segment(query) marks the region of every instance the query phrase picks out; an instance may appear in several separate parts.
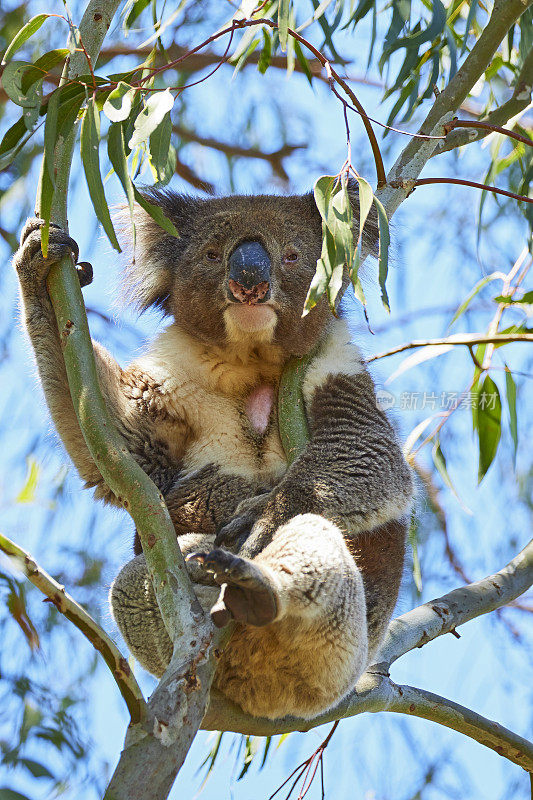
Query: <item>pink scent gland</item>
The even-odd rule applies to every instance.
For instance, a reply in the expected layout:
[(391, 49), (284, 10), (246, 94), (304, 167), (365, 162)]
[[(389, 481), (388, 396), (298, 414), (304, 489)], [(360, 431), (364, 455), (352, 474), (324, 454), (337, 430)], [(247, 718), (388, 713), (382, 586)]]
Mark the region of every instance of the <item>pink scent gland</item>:
[(274, 386), (267, 384), (262, 384), (255, 388), (247, 398), (245, 408), (247, 416), (253, 429), (260, 434), (264, 434), (268, 427), (274, 403)]

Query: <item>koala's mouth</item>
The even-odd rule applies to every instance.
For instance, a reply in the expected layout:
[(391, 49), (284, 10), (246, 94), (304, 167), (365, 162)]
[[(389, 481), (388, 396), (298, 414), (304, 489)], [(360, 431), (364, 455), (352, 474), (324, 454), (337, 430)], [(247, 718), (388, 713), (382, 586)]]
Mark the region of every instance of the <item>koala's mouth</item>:
[(271, 304), (257, 304), (232, 303), (227, 306), (225, 313), (226, 322), (246, 332), (255, 332), (274, 327), (277, 320), (277, 315)]

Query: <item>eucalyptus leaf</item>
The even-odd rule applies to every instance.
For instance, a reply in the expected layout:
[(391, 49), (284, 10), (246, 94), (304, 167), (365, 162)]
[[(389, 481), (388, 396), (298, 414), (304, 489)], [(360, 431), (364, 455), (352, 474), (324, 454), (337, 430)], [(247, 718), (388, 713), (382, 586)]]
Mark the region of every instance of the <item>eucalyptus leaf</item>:
[(174, 104), (174, 99), (169, 88), (164, 91), (158, 91), (151, 95), (145, 103), (145, 106), (135, 120), (133, 134), (128, 144), (131, 149), (147, 140), (149, 137), (162, 121), (166, 114), (171, 111)]
[(47, 18), (54, 15), (46, 13), (41, 13), (31, 18), (17, 33), (10, 43), (5, 53), (1, 63), (4, 65), (8, 63), (13, 55), (33, 34), (37, 32)]
[(129, 115), (131, 111), (134, 97), (135, 97), (135, 90), (125, 82), (120, 81), (114, 90), (110, 93), (105, 102), (103, 108), (103, 112), (111, 122), (119, 122), (125, 120)]
[(93, 97), (89, 99), (82, 122), (80, 146), (83, 166), (91, 200), (96, 214), (104, 229), (112, 245), (117, 251), (121, 251), (112, 223), (101, 177), (99, 159), (99, 144), (100, 140), (99, 129), (99, 114)]
[(287, 48), (288, 32), (291, 4), (290, 0), (279, 0), (278, 7), (278, 29), (280, 45), (283, 52), (285, 52)]
[(507, 365), (505, 367), (506, 389), (506, 395), (509, 412), (509, 419), (510, 431), (514, 446), (513, 453), (513, 458), (515, 465), (518, 445), (518, 427), (516, 403), (517, 395), (516, 383), (515, 382), (512, 373)]
[(498, 388), (490, 376), (486, 375), (482, 385), (477, 393), (476, 414), (479, 443), (479, 457), (478, 482), (482, 481), (493, 461), (497, 451), (501, 435), (501, 402)]

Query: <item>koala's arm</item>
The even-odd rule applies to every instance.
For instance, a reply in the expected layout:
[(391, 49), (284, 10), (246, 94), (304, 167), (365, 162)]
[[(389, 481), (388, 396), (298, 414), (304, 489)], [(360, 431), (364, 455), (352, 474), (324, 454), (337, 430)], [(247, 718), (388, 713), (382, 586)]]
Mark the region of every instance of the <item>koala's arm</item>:
[[(72, 403), (55, 315), (46, 288), (46, 280), (50, 267), (70, 251), (77, 255), (76, 243), (58, 228), (50, 228), (49, 256), (44, 260), (41, 250), (41, 220), (29, 219), (22, 233), (21, 245), (13, 261), (20, 283), (23, 317), (35, 354), (38, 370), (48, 406), (56, 428), (82, 479), (91, 487), (96, 487), (96, 496), (114, 503), (114, 496), (105, 484), (84, 440)], [(173, 421), (174, 453), (167, 452), (165, 444), (166, 427), (170, 424), (164, 410), (164, 402), (155, 381), (136, 370), (123, 371), (106, 350), (97, 343), (93, 342), (100, 385), (108, 408), (131, 453), (158, 483), (164, 483), (163, 474), (175, 457), (180, 445), (180, 434), (185, 438), (187, 434), (186, 428)]]
[(411, 472), (402, 454), (394, 430), (377, 404), (372, 380), (364, 368), (357, 350), (345, 342), (340, 345), (341, 357), (334, 346), (326, 347), (323, 353), (311, 364), (303, 386), (310, 428), (310, 440), (305, 450), (293, 463), (268, 498), (254, 526), (246, 549), (252, 552), (262, 549), (271, 538), (276, 529), (298, 514), (309, 513), (319, 514), (337, 523), (350, 536), (372, 530), (403, 517), (410, 509), (413, 491)]

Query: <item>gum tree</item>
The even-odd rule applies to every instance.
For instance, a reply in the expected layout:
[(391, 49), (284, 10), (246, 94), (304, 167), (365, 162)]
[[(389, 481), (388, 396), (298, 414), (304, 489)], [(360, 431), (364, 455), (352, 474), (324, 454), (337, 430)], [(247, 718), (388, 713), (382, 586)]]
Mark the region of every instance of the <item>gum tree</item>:
[[(344, 112), (347, 158), (335, 174), (321, 176), (314, 185), (315, 199), (323, 221), (323, 249), (303, 312), (308, 314), (324, 293), (333, 311), (345, 269), (360, 303), (367, 306), (358, 270), (368, 255), (361, 250), (362, 231), (370, 213), (377, 214), (380, 235), (377, 275), (383, 304), (387, 308), (389, 220), (416, 188), (437, 183), (462, 184), (495, 195), (532, 221), (533, 129), (528, 115), (533, 84), (533, 3), (529, 0), (496, 0), (489, 10), (475, 2), (399, 2), (320, 3), (313, 10), (288, 1), (243, 4), (226, 23), (192, 45), (176, 45), (182, 30), (197, 33), (184, 2), (164, 18), (153, 1), (153, 32), (139, 47), (114, 35), (109, 43), (105, 38), (119, 8), (118, 0), (91, 0), (78, 24), (69, 14), (41, 13), (16, 26), (2, 60), (2, 80), (6, 118), (13, 119), (0, 144), (0, 166), (9, 173), (26, 158), (25, 171), (30, 172), (33, 159), (42, 159), (35, 208), (44, 221), (41, 246), (46, 253), (50, 222), (67, 229), (67, 197), (73, 152), (78, 145), (93, 210), (113, 247), (119, 250), (101, 174), (111, 170), (120, 182), (130, 212), (137, 201), (170, 233), (179, 235), (160, 210), (147, 204), (136, 189), (137, 176), (150, 174), (157, 184), (166, 184), (175, 172), (197, 188), (212, 190), (180, 160), (180, 144), (188, 139), (231, 156), (264, 160), (281, 179), (288, 177), (284, 164), (301, 145), (288, 142), (272, 153), (199, 136), (177, 120), (176, 107), (183, 95), (227, 63), (237, 71), (258, 67), (267, 93), (270, 73), (284, 68), (292, 79), (326, 82)], [(303, 729), (366, 711), (389, 711), (420, 716), (463, 733), (533, 773), (533, 745), (516, 734), (447, 699), (413, 687), (394, 684), (388, 667), (404, 653), (516, 599), (533, 584), (533, 547), (531, 543), (495, 575), (453, 591), (392, 621), (377, 663), (372, 665), (340, 706), (313, 721), (287, 719), (273, 722), (250, 717), (209, 689), (216, 663), (215, 652), (226, 645), (229, 631), (216, 634), (194, 596), (163, 497), (131, 457), (109, 417), (98, 386), (85, 309), (71, 257), (52, 268), (47, 284), (64, 344), (64, 357), (76, 412), (88, 446), (104, 478), (137, 525), (163, 619), (174, 644), (172, 661), (149, 701), (144, 698), (127, 661), (98, 623), (17, 544), (0, 535), (0, 548), (102, 654), (127, 705), (131, 720), (120, 760), (105, 794), (106, 798), (166, 798), (199, 727), (261, 736)], [(477, 397), (472, 419), (479, 446), (479, 481), (483, 480), (496, 455), (502, 430), (502, 399), (493, 375), (493, 353), (515, 342), (526, 348), (533, 336), (525, 320), (505, 326), (507, 310), (527, 312), (533, 298), (520, 288), (532, 263), (527, 248), (508, 273), (493, 272), (473, 287), (451, 321), (459, 319), (486, 284), (499, 280), (493, 315), (486, 330), (411, 341), (371, 357), (369, 362), (413, 349), (399, 370), (457, 348), (466, 348), (472, 357), (472, 378), (465, 391)], [(369, 42), (369, 59), (377, 59), (386, 97), (396, 100), (386, 120), (370, 119), (359, 100), (345, 60), (337, 52), (337, 40), (347, 29), (355, 42), (363, 19), (380, 14)], [(280, 431), (289, 460), (305, 445), (306, 420), (295, 411), (305, 362), (288, 365), (280, 390)], [(439, 175), (439, 154), (465, 146), (473, 148), (487, 136), (498, 137), (487, 163), (486, 183)], [(405, 449), (416, 469), (416, 453), (431, 443), (435, 468), (450, 485), (439, 434), (460, 401), (439, 418), (428, 417), (410, 434)], [(362, 176), (353, 165), (351, 130), (361, 124), (372, 154), (374, 168)], [(52, 48), (34, 60), (22, 59), (35, 37), (48, 30), (53, 41), (67, 29), (66, 46)], [(406, 145), (390, 165), (376, 133), (378, 127), (391, 136), (406, 135)], [(511, 370), (504, 370), (511, 436), (517, 445), (516, 388)], [(144, 0), (129, 1), (121, 12), (123, 34), (130, 32), (148, 5)], [(355, 240), (347, 187), (349, 178), (358, 183), (361, 212)], [(329, 737), (295, 775), (305, 785), (320, 763)], [(410, 121), (431, 100), (430, 109), (417, 130), (408, 130)], [(473, 109), (473, 90), (481, 83), (490, 86)], [(436, 177), (420, 177), (427, 165)], [(42, 146), (33, 144), (41, 130)]]

